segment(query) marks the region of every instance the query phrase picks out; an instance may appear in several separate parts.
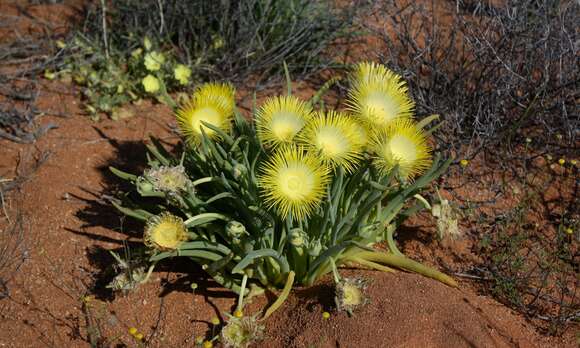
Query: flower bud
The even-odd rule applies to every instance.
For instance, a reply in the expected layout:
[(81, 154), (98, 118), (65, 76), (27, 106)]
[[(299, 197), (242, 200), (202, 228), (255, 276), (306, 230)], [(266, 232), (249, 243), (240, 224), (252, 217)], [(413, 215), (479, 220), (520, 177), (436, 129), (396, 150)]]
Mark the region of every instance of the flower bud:
[(322, 246), (320, 240), (314, 240), (316, 241), (311, 241), (309, 244), (308, 253), (309, 255), (315, 257), (319, 255), (322, 249)]
[(228, 222), (225, 228), (228, 236), (234, 239), (238, 239), (242, 236), (247, 233), (245, 226), (240, 222), (238, 221), (233, 220), (233, 221)]
[(306, 245), (307, 243), (307, 236), (305, 232), (298, 228), (291, 230), (288, 236), (288, 240), (291, 245), (298, 248), (298, 247), (302, 247)]
[(239, 178), (247, 173), (247, 169), (244, 165), (240, 164), (235, 164), (233, 168), (233, 175), (235, 179), (239, 179)]

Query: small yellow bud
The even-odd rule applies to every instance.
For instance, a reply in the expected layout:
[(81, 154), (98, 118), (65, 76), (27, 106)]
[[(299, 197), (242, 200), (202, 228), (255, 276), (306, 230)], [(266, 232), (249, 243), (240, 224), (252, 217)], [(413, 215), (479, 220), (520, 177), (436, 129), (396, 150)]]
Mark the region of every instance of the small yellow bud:
[(57, 40), (56, 42), (56, 46), (60, 49), (62, 49), (66, 48), (66, 44), (61, 40)]
[(55, 73), (50, 71), (51, 70), (45, 70), (44, 75), (45, 78), (49, 80), (54, 80), (56, 76), (56, 74)]
[(466, 159), (462, 159), (460, 162), (460, 164), (462, 167), (466, 167), (469, 163), (470, 162)]
[(574, 231), (573, 230), (571, 227), (567, 227), (569, 228), (566, 228), (565, 232), (570, 235), (573, 234)]
[(532, 139), (528, 137), (526, 139), (525, 137), (525, 141), (528, 145), (529, 144), (532, 142)]
[(203, 348), (213, 348), (213, 343), (210, 341), (204, 341), (203, 344)]
[(233, 311), (235, 312), (233, 313), (234, 317), (238, 318), (242, 318), (243, 316), (243, 311), (239, 310), (235, 310), (237, 311)]
[(562, 167), (565, 163), (566, 162), (564, 158), (560, 158), (558, 162)]
[(220, 322), (219, 318), (215, 317), (214, 316), (211, 320), (211, 322), (212, 324), (217, 326), (218, 324), (219, 326)]
[(152, 48), (152, 44), (149, 38), (147, 37), (145, 37), (143, 41), (143, 45), (146, 50), (150, 50)]
[(143, 86), (145, 91), (149, 93), (154, 93), (158, 92), (160, 88), (160, 84), (157, 78), (152, 75), (148, 75), (142, 80), (142, 84)]
[(174, 78), (182, 85), (186, 85), (189, 81), (190, 75), (191, 77), (191, 69), (184, 65), (180, 64), (179, 64), (175, 67), (174, 72)]
[(578, 162), (576, 161), (578, 160), (570, 160), (571, 165), (576, 166)]
[(323, 320), (324, 318), (325, 320), (330, 318), (331, 314), (330, 316), (330, 313), (325, 311), (325, 312), (322, 313)]
[(197, 336), (195, 339), (195, 343), (198, 345), (202, 345), (204, 341), (204, 337), (202, 336)]
[(128, 329), (129, 334), (133, 335), (134, 337), (138, 332), (137, 328), (133, 327), (132, 327)]
[(144, 339), (144, 335), (142, 333), (138, 333), (134, 335), (134, 338), (139, 341), (142, 341)]

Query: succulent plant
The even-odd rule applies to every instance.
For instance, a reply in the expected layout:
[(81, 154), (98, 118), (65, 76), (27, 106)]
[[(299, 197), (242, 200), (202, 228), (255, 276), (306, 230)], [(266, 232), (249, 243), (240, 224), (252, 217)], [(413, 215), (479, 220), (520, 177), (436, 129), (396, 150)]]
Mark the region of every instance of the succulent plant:
[[(175, 112), (184, 140), (183, 154), (172, 155), (154, 139), (149, 146), (149, 167), (140, 177), (111, 168), (115, 174), (135, 184), (138, 198), (114, 203), (122, 212), (147, 223), (144, 240), (150, 248), (150, 261), (154, 263), (173, 257), (186, 257), (199, 264), (219, 283), (243, 296), (271, 287), (289, 289), (295, 284), (310, 285), (345, 262), (383, 270), (393, 267), (422, 274), (454, 286), (454, 280), (446, 275), (407, 258), (397, 249), (393, 235), (404, 219), (423, 208), (425, 200), (418, 194), (444, 172), (449, 163), (436, 154), (432, 160), (428, 137), (431, 131), (423, 129), (433, 118), (415, 122), (411, 117), (412, 105), (403, 80), (384, 66), (364, 62), (357, 66), (351, 80), (353, 87), (348, 104), (350, 112), (316, 109), (311, 100), (301, 100), (291, 95), (270, 98), (255, 113), (256, 123), (250, 122), (235, 109), (234, 89), (230, 84), (207, 83), (196, 90), (190, 100)], [(387, 242), (388, 252), (375, 250), (373, 244)], [(378, 109), (371, 105), (389, 105), (389, 109)]]

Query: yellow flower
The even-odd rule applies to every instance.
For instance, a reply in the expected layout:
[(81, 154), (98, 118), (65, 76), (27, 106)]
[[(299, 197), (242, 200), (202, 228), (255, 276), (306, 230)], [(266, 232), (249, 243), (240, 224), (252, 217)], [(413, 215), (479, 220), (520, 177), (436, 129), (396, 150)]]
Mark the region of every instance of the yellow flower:
[(569, 227), (567, 228), (566, 228), (565, 232), (570, 235), (573, 234), (574, 230), (570, 227)]
[(138, 330), (134, 327), (132, 327), (128, 329), (129, 334), (133, 335), (133, 336), (137, 334), (138, 332)]
[(203, 126), (202, 122), (209, 124), (226, 132), (230, 129), (235, 104), (234, 99), (234, 90), (230, 85), (210, 84), (205, 84), (195, 91), (191, 99), (176, 112), (176, 118), (182, 133), (190, 144), (199, 143), (202, 137), (202, 127), (204, 133), (211, 138), (215, 138), (218, 136), (214, 130)]
[(431, 162), (430, 153), (430, 148), (427, 143), (425, 134), (419, 129), (417, 129), (416, 124), (411, 119), (399, 119), (394, 122), (390, 123), (386, 128), (376, 134), (373, 138), (373, 149), (376, 155), (375, 164), (385, 175), (397, 166), (400, 174), (403, 178), (409, 180), (425, 171), (429, 166)]
[(192, 73), (190, 68), (184, 65), (180, 64), (179, 64), (175, 67), (174, 72), (174, 78), (182, 85), (186, 85), (189, 81), (191, 74)]
[(461, 161), (460, 159), (460, 165), (463, 167), (467, 167), (467, 166), (469, 163), (470, 162), (466, 159), (462, 159)]
[(134, 338), (139, 341), (142, 341), (144, 339), (144, 335), (142, 333), (138, 333), (134, 335)]
[(214, 316), (211, 320), (212, 325), (215, 325), (216, 326), (220, 324), (220, 322), (219, 318), (215, 317)]
[(265, 144), (274, 147), (284, 144), (288, 144), (292, 142), (294, 138), (312, 117), (312, 109), (308, 104), (295, 97), (289, 96), (278, 96), (267, 99), (256, 115), (256, 127), (259, 138)]
[(325, 311), (325, 312), (322, 313), (323, 320), (324, 319), (329, 319), (331, 315), (330, 314), (330, 313)]
[(336, 286), (336, 295), (337, 309), (341, 310), (345, 310), (349, 315), (352, 315), (353, 311), (364, 304), (369, 303), (364, 293), (364, 289), (366, 288), (366, 282), (361, 279), (354, 279), (346, 278), (339, 282)]
[(213, 343), (210, 341), (204, 341), (203, 344), (203, 348), (213, 348)]
[(362, 83), (367, 82), (377, 77), (381, 77), (386, 78), (390, 77), (393, 73), (383, 65), (373, 62), (362, 62), (357, 64), (355, 68), (351, 77), (352, 82), (357, 83)]
[(318, 113), (305, 127), (303, 132), (299, 136), (299, 140), (305, 144), (307, 149), (312, 151), (319, 155), (324, 162), (332, 167), (343, 166), (347, 171), (351, 172), (362, 155), (360, 139), (355, 131), (357, 126), (356, 121), (345, 114), (329, 110), (326, 114)]
[(149, 247), (161, 250), (174, 250), (178, 248), (180, 244), (188, 239), (186, 227), (182, 219), (169, 213), (165, 212), (160, 215), (152, 217), (147, 223), (144, 238), (144, 243)]
[(161, 65), (165, 62), (165, 58), (163, 54), (158, 52), (152, 51), (154, 52), (147, 53), (144, 58), (144, 64), (147, 70), (152, 71), (158, 71), (161, 67)]
[(566, 162), (564, 158), (560, 158), (558, 162), (562, 167), (565, 163)]
[(270, 208), (274, 208), (281, 217), (291, 216), (292, 219), (299, 220), (305, 218), (317, 207), (324, 196), (330, 179), (330, 170), (316, 156), (305, 153), (304, 149), (293, 146), (283, 148), (274, 154), (270, 160), (262, 168), (263, 173), (258, 180), (265, 203)]
[(237, 317), (232, 315), (221, 331), (221, 343), (226, 347), (249, 347), (252, 343), (262, 340), (264, 327), (258, 322), (255, 316)]
[(242, 318), (243, 316), (243, 311), (239, 310), (235, 310), (237, 311), (233, 311), (235, 312), (233, 313), (234, 317), (238, 318)]
[(363, 63), (358, 66), (354, 74), (351, 78), (352, 88), (349, 92), (347, 103), (350, 110), (365, 123), (372, 127), (385, 127), (390, 122), (398, 118), (410, 118), (413, 112), (414, 104), (407, 94), (408, 87), (401, 77), (383, 66), (370, 63)]
[(143, 86), (145, 91), (149, 93), (154, 93), (158, 92), (160, 88), (160, 84), (157, 78), (150, 74), (143, 78), (142, 83)]
[(233, 114), (235, 106), (235, 89), (231, 84), (227, 83), (205, 83), (196, 90), (196, 94), (202, 99), (207, 99), (223, 105), (223, 106), (228, 114)]

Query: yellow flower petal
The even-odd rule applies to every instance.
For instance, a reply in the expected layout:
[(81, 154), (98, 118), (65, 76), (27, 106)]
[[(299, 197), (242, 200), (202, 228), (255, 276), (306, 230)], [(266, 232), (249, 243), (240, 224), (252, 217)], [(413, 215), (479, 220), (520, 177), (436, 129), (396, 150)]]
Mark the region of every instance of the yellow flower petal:
[(351, 81), (352, 87), (349, 93), (347, 104), (350, 111), (371, 127), (385, 127), (390, 122), (398, 118), (410, 118), (413, 112), (414, 104), (407, 94), (408, 89), (405, 83), (400, 76), (389, 70), (384, 66), (372, 63), (362, 63), (355, 68), (355, 72), (351, 77)]
[(162, 213), (161, 215), (155, 216), (150, 219), (147, 224), (144, 237), (144, 243), (148, 246), (160, 250), (174, 250), (178, 248), (180, 244), (188, 239), (186, 227), (182, 219), (169, 213)]
[(375, 164), (385, 175), (398, 166), (399, 174), (405, 179), (410, 180), (415, 176), (424, 172), (431, 164), (430, 148), (427, 143), (425, 135), (422, 130), (417, 129), (415, 122), (409, 119), (398, 119), (373, 136), (372, 149), (376, 155)]
[(210, 124), (226, 132), (230, 130), (235, 105), (234, 96), (234, 90), (231, 85), (223, 84), (205, 84), (195, 91), (190, 101), (177, 110), (176, 116), (180, 129), (188, 142), (197, 144), (201, 141), (202, 133), (202, 128), (206, 135), (211, 138), (217, 137), (216, 132), (208, 127), (203, 127), (202, 122)]
[(161, 65), (165, 63), (165, 58), (163, 54), (158, 52), (152, 51), (154, 52), (147, 53), (144, 58), (144, 64), (147, 70), (152, 71), (158, 71), (161, 67)]
[(307, 149), (320, 156), (323, 162), (333, 167), (341, 166), (350, 172), (355, 168), (356, 164), (362, 155), (361, 150), (361, 141), (356, 131), (358, 128), (356, 121), (345, 114), (329, 110), (326, 114), (316, 113), (315, 117), (307, 124), (304, 130), (299, 136), (299, 140), (304, 143)]
[(186, 85), (189, 81), (191, 74), (192, 73), (190, 68), (184, 65), (180, 64), (179, 64), (175, 67), (174, 72), (174, 78), (182, 85)]
[(290, 216), (295, 220), (301, 220), (305, 218), (317, 207), (324, 196), (328, 184), (330, 180), (330, 170), (318, 158), (305, 152), (303, 148), (288, 146), (275, 153), (270, 160), (262, 168), (263, 173), (258, 180), (265, 203), (269, 208), (273, 208), (283, 218)]
[(295, 97), (289, 96), (278, 96), (267, 99), (258, 111), (256, 115), (256, 127), (258, 135), (263, 144), (273, 147), (291, 143), (296, 135), (300, 132), (308, 120), (312, 119), (312, 109), (308, 104)]
[(160, 84), (157, 78), (152, 75), (148, 75), (142, 80), (142, 84), (143, 86), (145, 91), (149, 93), (154, 93), (158, 92), (160, 88)]

